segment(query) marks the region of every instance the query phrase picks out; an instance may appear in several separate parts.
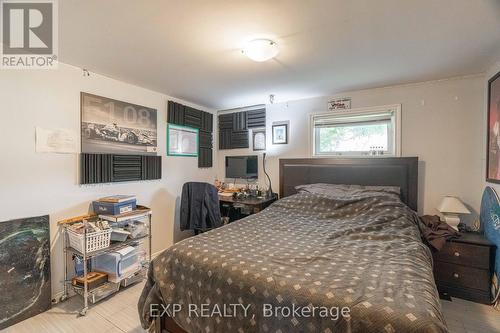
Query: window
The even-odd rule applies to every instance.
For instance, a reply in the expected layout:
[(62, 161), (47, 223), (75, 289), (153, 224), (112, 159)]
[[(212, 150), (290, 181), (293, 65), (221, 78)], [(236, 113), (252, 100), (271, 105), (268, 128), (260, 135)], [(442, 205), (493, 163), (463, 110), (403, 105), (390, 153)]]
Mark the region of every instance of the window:
[(400, 150), (399, 144), (400, 136), (400, 105), (395, 106), (377, 107), (363, 109), (335, 111), (319, 114), (313, 114), (311, 117), (313, 152), (313, 156), (371, 156), (375, 155), (392, 156), (400, 156)]

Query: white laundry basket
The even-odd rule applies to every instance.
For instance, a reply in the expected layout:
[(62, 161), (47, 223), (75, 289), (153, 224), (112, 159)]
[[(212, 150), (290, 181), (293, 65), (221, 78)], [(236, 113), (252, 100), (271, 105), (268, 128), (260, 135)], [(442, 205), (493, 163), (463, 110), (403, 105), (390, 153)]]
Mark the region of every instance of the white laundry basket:
[[(87, 233), (86, 250), (87, 253), (95, 251), (106, 248), (110, 246), (110, 241), (112, 229), (107, 229), (95, 232)], [(84, 234), (77, 233), (69, 228), (67, 229), (68, 233), (69, 243), (71, 247), (82, 253), (84, 252), (85, 241), (84, 240)]]

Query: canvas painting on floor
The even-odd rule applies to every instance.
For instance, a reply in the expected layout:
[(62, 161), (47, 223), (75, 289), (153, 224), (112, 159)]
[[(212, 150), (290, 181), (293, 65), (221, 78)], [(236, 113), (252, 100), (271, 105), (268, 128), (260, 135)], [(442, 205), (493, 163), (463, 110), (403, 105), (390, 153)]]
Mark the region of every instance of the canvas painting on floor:
[(489, 182), (500, 183), (500, 72), (488, 81), (488, 121), (487, 140), (488, 144), (487, 153), (487, 181)]
[(128, 154), (147, 155), (156, 155), (157, 151), (157, 110), (142, 106), (82, 92), (81, 95), (81, 139), (82, 153)]
[(0, 306), (0, 330), (50, 309), (51, 305), (50, 245), (49, 216), (36, 217), (0, 222), (0, 293), (1, 297)]

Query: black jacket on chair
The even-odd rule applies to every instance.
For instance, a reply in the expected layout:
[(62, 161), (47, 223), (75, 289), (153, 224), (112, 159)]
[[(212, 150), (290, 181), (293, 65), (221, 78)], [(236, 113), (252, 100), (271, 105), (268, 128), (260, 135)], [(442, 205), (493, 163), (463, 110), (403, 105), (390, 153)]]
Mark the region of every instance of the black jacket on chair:
[(181, 201), (180, 222), (180, 230), (189, 230), (206, 231), (217, 227), (222, 226), (217, 188), (213, 184), (198, 182), (188, 182), (183, 185)]

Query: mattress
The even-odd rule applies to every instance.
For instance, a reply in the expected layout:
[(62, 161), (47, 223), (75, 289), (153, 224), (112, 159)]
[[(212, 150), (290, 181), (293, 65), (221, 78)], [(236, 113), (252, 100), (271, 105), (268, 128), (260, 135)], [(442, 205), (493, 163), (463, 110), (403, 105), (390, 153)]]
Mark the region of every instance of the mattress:
[(432, 272), (432, 258), (429, 249), (421, 242), (417, 215), (395, 195), (371, 193), (348, 196), (334, 196), (326, 194), (300, 193), (279, 200), (261, 212), (225, 226), (179, 242), (159, 255), (151, 264), (148, 279), (138, 305), (143, 327), (148, 328), (152, 320), (159, 315), (167, 315), (188, 332), (447, 332)]

